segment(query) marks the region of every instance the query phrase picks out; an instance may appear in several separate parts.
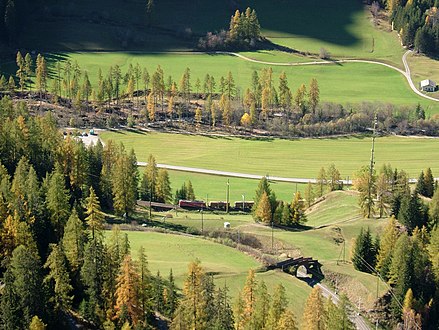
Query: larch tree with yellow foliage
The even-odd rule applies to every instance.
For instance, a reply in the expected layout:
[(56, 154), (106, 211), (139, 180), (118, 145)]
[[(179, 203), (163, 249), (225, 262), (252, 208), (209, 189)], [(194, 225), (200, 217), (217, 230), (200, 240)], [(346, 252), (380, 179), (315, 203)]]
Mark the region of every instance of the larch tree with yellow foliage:
[(116, 303), (114, 307), (116, 315), (115, 317), (122, 323), (129, 322), (135, 326), (142, 318), (142, 314), (140, 300), (140, 278), (130, 255), (126, 255), (120, 267), (120, 273), (117, 278), (116, 291)]
[(303, 316), (302, 327), (305, 330), (322, 330), (326, 329), (326, 315), (323, 301), (323, 297), (320, 289), (318, 286), (314, 287), (305, 304), (304, 312)]

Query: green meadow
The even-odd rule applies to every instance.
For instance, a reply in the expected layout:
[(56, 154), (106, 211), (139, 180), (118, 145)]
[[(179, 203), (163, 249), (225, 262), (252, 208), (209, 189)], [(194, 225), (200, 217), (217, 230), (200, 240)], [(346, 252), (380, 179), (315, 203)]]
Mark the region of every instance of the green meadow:
[[(411, 91), (404, 77), (399, 73), (389, 68), (371, 64), (355, 63), (320, 65), (306, 66), (271, 66), (273, 70), (273, 77), (276, 85), (280, 74), (284, 71), (287, 75), (290, 87), (293, 91), (297, 90), (302, 83), (308, 85), (312, 78), (316, 78), (319, 83), (321, 101), (342, 103), (348, 107), (350, 103), (373, 102), (381, 102), (415, 106), (418, 102), (425, 108), (428, 113), (439, 112), (439, 105), (432, 101), (425, 100)], [(93, 86), (97, 85), (97, 76), (99, 67), (105, 74), (110, 66), (119, 65), (124, 73), (130, 64), (134, 65), (138, 63), (152, 74), (159, 64), (162, 68), (166, 77), (170, 76), (178, 83), (186, 67), (190, 67), (192, 84), (198, 78), (202, 81), (207, 73), (214, 76), (217, 82), (231, 70), (235, 81), (241, 92), (250, 86), (252, 73), (268, 67), (267, 65), (250, 62), (230, 55), (216, 55), (200, 53), (165, 53), (149, 54), (134, 52), (111, 52), (107, 53), (84, 52), (48, 54), (49, 62), (53, 64), (55, 60), (66, 60), (77, 61), (81, 68), (88, 71)]]
[[(163, 277), (167, 277), (171, 268), (175, 277), (177, 285), (181, 290), (189, 262), (199, 259), (204, 270), (214, 274), (214, 280), (217, 286), (227, 285), (230, 289), (229, 293), (233, 302), (237, 295), (244, 285), (249, 269), (257, 269), (262, 266), (251, 257), (235, 249), (204, 239), (185, 236), (150, 232), (140, 232), (128, 231), (131, 249), (134, 257), (142, 245), (145, 249), (148, 260), (149, 268), (154, 275), (159, 271)], [(257, 273), (257, 280), (265, 282), (271, 293), (279, 283), (285, 286), (290, 305), (300, 320), (305, 301), (311, 289), (307, 284), (287, 274), (275, 271)], [(108, 231), (106, 237), (111, 236)]]
[[(350, 177), (363, 166), (369, 165), (370, 159), (371, 139), (366, 137), (285, 140), (281, 139), (254, 140), (231, 137), (215, 137), (162, 133), (131, 132), (120, 130), (101, 132), (101, 138), (105, 141), (111, 139), (117, 142), (122, 142), (127, 149), (134, 148), (138, 161), (146, 161), (149, 154), (154, 154), (158, 163), (254, 174), (274, 176), (306, 178), (315, 178), (322, 166), (327, 168), (333, 162), (343, 178)], [(376, 167), (379, 168), (384, 164), (390, 163), (393, 168), (403, 169), (413, 178), (417, 178), (420, 172), (430, 166), (434, 175), (439, 177), (439, 140), (434, 138), (415, 138), (390, 136), (377, 138), (375, 145), (375, 157)]]

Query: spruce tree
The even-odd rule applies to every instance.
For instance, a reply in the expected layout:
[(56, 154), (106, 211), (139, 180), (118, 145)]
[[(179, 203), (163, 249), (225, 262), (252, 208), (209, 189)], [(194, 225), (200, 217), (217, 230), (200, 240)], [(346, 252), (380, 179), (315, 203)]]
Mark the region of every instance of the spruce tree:
[(224, 286), (223, 288), (219, 288), (216, 290), (214, 303), (215, 309), (212, 322), (212, 330), (234, 330), (234, 319), (232, 309), (231, 310), (228, 294), (228, 287)]
[(58, 240), (62, 237), (65, 225), (68, 219), (70, 210), (69, 199), (69, 195), (68, 191), (65, 187), (65, 183), (64, 176), (61, 170), (60, 166), (57, 165), (52, 173), (50, 177), (48, 189), (46, 197), (46, 203), (50, 214), (50, 218), (56, 234)]
[(73, 209), (68, 221), (67, 222), (64, 230), (64, 234), (62, 242), (62, 245), (71, 270), (74, 272), (78, 271), (82, 265), (84, 258), (84, 251), (87, 238), (85, 232), (82, 221), (79, 218), (75, 209)]
[(434, 192), (434, 185), (435, 183), (431, 169), (432, 168), (427, 168), (425, 172), (424, 181), (424, 196), (430, 198), (433, 196)]
[(407, 229), (410, 234), (416, 227), (422, 228), (421, 227), (427, 224), (426, 221), (423, 210), (424, 210), (421, 200), (419, 198), (416, 192), (412, 194), (406, 194), (403, 198), (401, 202), (401, 206), (398, 215), (398, 219)]
[(94, 191), (93, 187), (90, 187), (89, 193), (89, 197), (86, 198), (85, 210), (86, 216), (85, 221), (92, 235), (92, 240), (95, 240), (97, 236), (102, 235), (102, 232), (104, 224), (104, 216), (100, 208), (99, 200)]
[(73, 296), (70, 295), (73, 289), (72, 285), (70, 283), (69, 272), (68, 274), (66, 257), (63, 251), (59, 245), (53, 244), (51, 246), (52, 250), (47, 259), (44, 268), (48, 268), (48, 275), (44, 278), (44, 282), (49, 284), (52, 291), (50, 300), (54, 303), (54, 307), (56, 312), (60, 313), (67, 310), (71, 307)]
[(9, 267), (14, 279), (13, 286), (15, 290), (15, 293), (18, 298), (18, 306), (22, 319), (19, 324), (22, 324), (24, 328), (28, 326), (35, 315), (42, 317), (46, 305), (43, 287), (43, 279), (41, 271), (41, 263), (39, 257), (35, 251), (20, 245), (13, 251), (11, 261)]
[(352, 254), (353, 254), (352, 259), (355, 269), (365, 272), (372, 273), (375, 266), (376, 260), (376, 248), (372, 240), (372, 238), (369, 227), (365, 232), (362, 228), (358, 236), (355, 241), (355, 245)]

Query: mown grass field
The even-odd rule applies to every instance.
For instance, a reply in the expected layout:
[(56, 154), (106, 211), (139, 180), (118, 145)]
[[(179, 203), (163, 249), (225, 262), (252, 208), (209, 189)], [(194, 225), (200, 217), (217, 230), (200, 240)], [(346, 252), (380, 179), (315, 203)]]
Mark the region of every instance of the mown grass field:
[(21, 44), (31, 49), (82, 50), (128, 50), (159, 51), (191, 49), (196, 46), (199, 37), (210, 31), (228, 30), (230, 18), (238, 7), (242, 12), (248, 5), (256, 10), (262, 27), (262, 34), (273, 42), (296, 50), (317, 53), (321, 47), (326, 47), (334, 56), (347, 56), (383, 58), (400, 64), (400, 49), (396, 34), (388, 32), (388, 26), (375, 28), (371, 21), (371, 16), (360, 1), (340, 0), (331, 0), (323, 2), (318, 0), (278, 2), (274, 5), (271, 1), (259, 0), (247, 0), (236, 3), (221, 0), (184, 2), (172, 0), (162, 0), (155, 3), (152, 21), (152, 29), (148, 29), (144, 1), (137, 0), (122, 4), (116, 0), (79, 1), (71, 2), (65, 0), (57, 1), (47, 1), (45, 10), (35, 7), (42, 13), (30, 17), (32, 29), (28, 29), (21, 37)]
[[(418, 54), (412, 54), (406, 59), (410, 67), (413, 81), (416, 86), (423, 80), (428, 79), (435, 81), (437, 84), (439, 81), (439, 61), (437, 60), (431, 59), (425, 56)], [(439, 97), (439, 91), (434, 93), (429, 93), (426, 95), (432, 96)]]
[[(274, 240), (283, 243), (291, 249), (306, 257), (310, 256), (320, 261), (323, 265), (323, 271), (327, 274), (333, 273), (338, 274), (340, 287), (356, 302), (360, 296), (364, 303), (371, 307), (376, 298), (377, 290), (377, 278), (369, 274), (356, 271), (351, 262), (351, 253), (354, 239), (359, 233), (361, 228), (370, 228), (373, 236), (381, 233), (387, 221), (386, 219), (363, 219), (360, 215), (357, 197), (353, 192), (347, 191), (343, 192), (334, 192), (326, 195), (325, 200), (315, 205), (307, 212), (308, 220), (306, 224), (311, 229), (305, 230), (285, 230), (278, 228), (274, 228)], [(230, 222), (232, 230), (238, 230), (243, 233), (251, 233), (261, 238), (261, 243), (269, 247), (271, 240), (271, 228), (254, 224), (250, 215), (236, 214), (232, 215), (204, 213), (204, 230), (222, 230), (224, 220)], [(201, 214), (193, 212), (178, 212), (178, 214), (164, 220), (169, 223), (190, 227), (201, 230)], [(380, 282), (378, 290), (380, 295), (386, 293), (386, 286)], [(155, 215), (156, 219), (165, 213)], [(338, 204), (340, 208), (333, 207)]]
[[(257, 269), (261, 265), (252, 258), (232, 248), (203, 239), (177, 235), (148, 232), (137, 232), (129, 231), (128, 234), (131, 246), (131, 250), (134, 258), (141, 245), (145, 248), (151, 273), (156, 274), (158, 270), (163, 277), (167, 277), (171, 268), (175, 277), (177, 285), (181, 290), (189, 262), (198, 258), (206, 272), (213, 272), (216, 285), (220, 286), (227, 285), (230, 289), (229, 294), (233, 301), (243, 286), (249, 269)], [(279, 282), (285, 286), (290, 305), (300, 321), (305, 301), (311, 289), (303, 282), (283, 273), (272, 271), (257, 274), (257, 280), (265, 282), (271, 293)]]
[[(290, 88), (294, 91), (303, 83), (308, 85), (312, 78), (316, 78), (319, 83), (321, 101), (334, 102), (342, 104), (368, 102), (385, 102), (397, 104), (415, 106), (418, 102), (425, 108), (428, 113), (439, 112), (439, 105), (432, 101), (425, 100), (412, 92), (403, 76), (399, 73), (389, 68), (371, 64), (355, 63), (306, 66), (272, 66), (274, 83), (278, 85), (278, 77), (284, 71), (289, 79)], [(250, 62), (228, 55), (220, 55), (177, 53), (146, 54), (133, 52), (87, 53), (76, 52), (72, 53), (47, 54), (52, 66), (55, 60), (66, 60), (77, 61), (81, 68), (87, 70), (93, 85), (97, 85), (97, 74), (100, 67), (105, 74), (110, 66), (119, 65), (124, 73), (128, 68), (129, 64), (135, 65), (138, 63), (152, 74), (159, 65), (163, 68), (165, 77), (171, 76), (178, 83), (186, 67), (191, 68), (191, 78), (193, 85), (198, 77), (202, 82), (207, 73), (214, 76), (218, 83), (221, 76), (226, 76), (231, 70), (235, 81), (241, 92), (250, 87), (252, 73), (267, 67), (267, 65)], [(277, 62), (273, 57), (272, 61)]]
[[(122, 142), (128, 150), (133, 147), (139, 161), (146, 161), (149, 154), (153, 154), (159, 163), (228, 171), (235, 172), (274, 176), (309, 178), (315, 178), (322, 166), (326, 168), (333, 162), (344, 178), (350, 177), (363, 166), (369, 165), (370, 159), (371, 138), (362, 137), (315, 139), (283, 140), (279, 139), (256, 140), (228, 137), (213, 137), (160, 133), (154, 132), (141, 134), (120, 130), (101, 132), (101, 138), (105, 141), (111, 139), (117, 142)], [(381, 137), (376, 139), (375, 148), (375, 159), (377, 169), (384, 164), (390, 163), (393, 168), (404, 169), (410, 177), (417, 178), (420, 172), (430, 166), (434, 175), (439, 177), (439, 140), (434, 138)]]
[[(245, 200), (249, 201), (254, 199), (255, 191), (258, 185), (259, 180), (217, 176), (177, 171), (168, 171), (170, 176), (171, 186), (174, 192), (181, 187), (183, 183), (190, 180), (194, 188), (197, 199), (208, 201), (226, 201), (227, 180), (229, 180), (229, 194), (231, 203), (243, 200), (243, 195)], [(291, 201), (296, 190), (303, 192), (307, 185), (282, 182), (278, 182), (270, 181), (270, 188), (275, 192), (278, 199), (287, 201)]]

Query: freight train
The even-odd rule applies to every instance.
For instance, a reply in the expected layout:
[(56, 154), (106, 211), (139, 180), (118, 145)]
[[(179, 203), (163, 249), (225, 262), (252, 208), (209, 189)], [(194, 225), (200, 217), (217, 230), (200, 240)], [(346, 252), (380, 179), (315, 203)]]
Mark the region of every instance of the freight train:
[(190, 200), (180, 200), (178, 204), (181, 208), (189, 210), (209, 210), (226, 211), (227, 209), (230, 211), (242, 211), (247, 212), (251, 211), (252, 207), (253, 207), (254, 203), (253, 201), (236, 201), (232, 207), (229, 203), (222, 201), (210, 201), (207, 205), (204, 201)]

